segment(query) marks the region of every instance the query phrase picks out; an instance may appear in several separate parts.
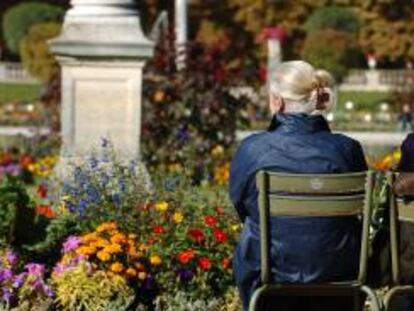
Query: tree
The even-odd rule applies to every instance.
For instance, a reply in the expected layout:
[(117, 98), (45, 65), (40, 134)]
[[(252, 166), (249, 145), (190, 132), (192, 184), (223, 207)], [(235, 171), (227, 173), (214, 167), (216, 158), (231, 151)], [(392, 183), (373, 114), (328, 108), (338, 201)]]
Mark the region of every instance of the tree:
[(355, 13), (346, 8), (334, 6), (329, 6), (318, 9), (313, 12), (307, 20), (304, 27), (308, 33), (320, 31), (320, 30), (331, 29), (350, 33), (357, 34), (359, 30), (359, 22), (358, 18)]
[(5, 14), (3, 18), (3, 33), (8, 49), (14, 53), (19, 53), (20, 44), (21, 40), (25, 37), (31, 27), (36, 24), (48, 22), (60, 22), (62, 19), (65, 11), (60, 7), (38, 2), (31, 2), (27, 3), (23, 3), (9, 9)]
[(37, 24), (30, 28), (26, 36), (22, 39), (20, 47), (20, 55), (25, 67), (32, 76), (44, 82), (48, 82), (58, 71), (58, 65), (54, 56), (51, 52), (48, 45), (47, 40), (57, 36), (60, 32), (61, 27), (60, 24), (54, 23), (47, 23), (43, 24)]
[[(326, 29), (311, 33), (306, 38), (302, 53), (302, 57), (316, 67), (327, 70), (332, 73), (339, 83), (347, 72), (348, 68), (351, 68), (358, 52), (357, 42), (355, 37), (347, 33), (331, 29)], [(335, 44), (335, 48), (331, 48), (333, 43)]]

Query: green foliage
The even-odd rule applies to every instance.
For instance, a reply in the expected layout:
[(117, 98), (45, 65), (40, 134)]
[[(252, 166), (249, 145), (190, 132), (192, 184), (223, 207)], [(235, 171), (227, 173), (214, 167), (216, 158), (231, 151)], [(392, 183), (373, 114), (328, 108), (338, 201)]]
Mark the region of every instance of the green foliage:
[(358, 17), (351, 11), (345, 8), (334, 6), (325, 7), (315, 10), (310, 16), (306, 22), (304, 27), (308, 33), (317, 32), (328, 29), (332, 29), (340, 31), (347, 32), (352, 34), (356, 34), (359, 29), (359, 24)]
[[(307, 37), (303, 48), (302, 55), (303, 59), (314, 65), (315, 67), (327, 70), (332, 73), (339, 83), (346, 74), (348, 69), (352, 67), (359, 53), (356, 40), (353, 36), (347, 33), (329, 29), (311, 33)], [(332, 47), (334, 43), (335, 48)]]
[(8, 49), (12, 52), (17, 54), (19, 51), (21, 41), (26, 35), (31, 27), (36, 24), (48, 22), (57, 22), (61, 20), (64, 14), (64, 10), (62, 8), (45, 3), (35, 2), (29, 2), (27, 3), (22, 3), (11, 8), (4, 14), (3, 21), (3, 36), (5, 39)]
[(144, 159), (151, 167), (165, 166), (170, 168), (178, 166), (185, 167), (186, 172), (191, 176), (196, 183), (204, 180), (211, 181), (215, 169), (229, 160), (231, 148), (235, 142), (237, 129), (248, 123), (246, 108), (249, 101), (246, 97), (237, 98), (231, 94), (230, 89), (236, 85), (235, 77), (239, 75), (241, 68), (229, 62), (226, 56), (226, 51), (218, 47), (210, 48), (196, 44), (188, 46), (188, 54), (186, 67), (182, 70), (175, 70), (175, 56), (168, 47), (160, 47), (152, 63), (148, 66), (144, 81), (143, 117), (142, 138), (142, 151)]
[(132, 291), (128, 286), (124, 278), (101, 271), (93, 272), (91, 268), (87, 263), (82, 262), (78, 266), (61, 273), (52, 275), (52, 283), (55, 288), (56, 296), (56, 300), (59, 306), (59, 310), (67, 311), (80, 310), (96, 311), (117, 310), (125, 310), (131, 301)]
[[(27, 227), (29, 229), (34, 217), (34, 215), (28, 207), (30, 202), (30, 198), (27, 194), (23, 183), (16, 178), (11, 176), (5, 176), (0, 185), (0, 236), (5, 237), (8, 243), (16, 244), (20, 244), (28, 238), (27, 234), (30, 230), (25, 231)], [(24, 229), (23, 231), (24, 226), (28, 226)]]
[(42, 222), (40, 216), (36, 224), (38, 227), (42, 226), (43, 232), (40, 234), (38, 233), (40, 240), (32, 245), (25, 245), (24, 250), (30, 258), (39, 260), (40, 261), (52, 265), (58, 260), (61, 254), (60, 250), (62, 242), (70, 235), (79, 234), (82, 232), (82, 227), (77, 216), (69, 213), (65, 213), (56, 218), (53, 219), (46, 223)]
[(60, 32), (61, 27), (60, 24), (54, 23), (45, 23), (43, 24), (37, 24), (31, 27), (26, 35), (22, 40), (20, 46), (20, 55), (25, 67), (32, 76), (44, 82), (50, 81), (52, 77), (56, 75), (58, 71), (58, 64), (53, 54), (51, 52), (47, 40), (57, 36)]

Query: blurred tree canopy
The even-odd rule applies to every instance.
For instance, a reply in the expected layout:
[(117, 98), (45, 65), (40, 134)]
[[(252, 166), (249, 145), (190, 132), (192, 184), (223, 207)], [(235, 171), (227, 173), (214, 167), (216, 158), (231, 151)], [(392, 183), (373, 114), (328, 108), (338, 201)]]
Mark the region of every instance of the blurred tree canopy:
[(8, 49), (15, 54), (19, 52), (21, 40), (25, 37), (31, 27), (36, 24), (48, 22), (57, 22), (62, 20), (65, 11), (60, 7), (44, 3), (32, 2), (29, 2), (20, 4), (9, 9), (3, 16), (3, 33)]
[(309, 33), (315, 32), (327, 29), (331, 29), (348, 33), (357, 34), (359, 30), (359, 21), (357, 15), (353, 12), (346, 8), (335, 6), (328, 6), (315, 10), (310, 16), (307, 20), (304, 26), (305, 30)]
[(37, 24), (31, 27), (26, 36), (21, 40), (20, 51), (21, 58), (25, 67), (32, 76), (46, 83), (50, 81), (52, 77), (56, 75), (58, 71), (58, 64), (46, 41), (56, 36), (60, 33), (61, 25), (57, 23), (46, 23), (42, 24)]
[(285, 0), (227, 0), (228, 4), (234, 11), (236, 20), (244, 25), (244, 30), (255, 38), (265, 26), (282, 26), (288, 33), (293, 49), (289, 57), (297, 57), (304, 41), (304, 24), (307, 19), (315, 10), (328, 6), (344, 7), (355, 13), (359, 20), (360, 30), (358, 34), (358, 42), (364, 52), (375, 53), (377, 57), (393, 60), (404, 58), (414, 58), (414, 41), (412, 40), (414, 33), (414, 2), (410, 0), (297, 0), (293, 1)]

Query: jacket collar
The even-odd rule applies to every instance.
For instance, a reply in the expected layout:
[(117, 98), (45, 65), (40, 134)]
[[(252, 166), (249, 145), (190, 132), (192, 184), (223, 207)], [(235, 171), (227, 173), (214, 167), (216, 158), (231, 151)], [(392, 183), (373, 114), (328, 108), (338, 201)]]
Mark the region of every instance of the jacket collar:
[(268, 131), (274, 131), (290, 133), (290, 132), (299, 133), (310, 133), (324, 131), (331, 132), (328, 124), (324, 117), (320, 115), (309, 115), (301, 113), (299, 114), (289, 114), (279, 113), (274, 116), (268, 129)]

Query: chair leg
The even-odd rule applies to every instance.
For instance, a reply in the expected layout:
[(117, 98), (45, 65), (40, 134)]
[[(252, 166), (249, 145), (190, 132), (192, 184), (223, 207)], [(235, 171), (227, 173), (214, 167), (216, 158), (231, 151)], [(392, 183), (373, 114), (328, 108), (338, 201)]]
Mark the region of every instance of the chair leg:
[(401, 286), (396, 286), (390, 289), (386, 294), (384, 298), (384, 309), (385, 311), (392, 310), (392, 305), (394, 301), (395, 298), (399, 296), (408, 295), (414, 297), (414, 286), (410, 285), (405, 285)]
[(259, 302), (261, 297), (266, 290), (266, 288), (267, 287), (263, 286), (254, 291), (249, 303), (249, 311), (259, 311), (258, 302)]
[(371, 303), (371, 307), (373, 311), (381, 311), (382, 309), (382, 305), (380, 301), (374, 291), (369, 287), (365, 285), (363, 285), (362, 287), (361, 285), (361, 290), (365, 293), (366, 293), (369, 298)]

